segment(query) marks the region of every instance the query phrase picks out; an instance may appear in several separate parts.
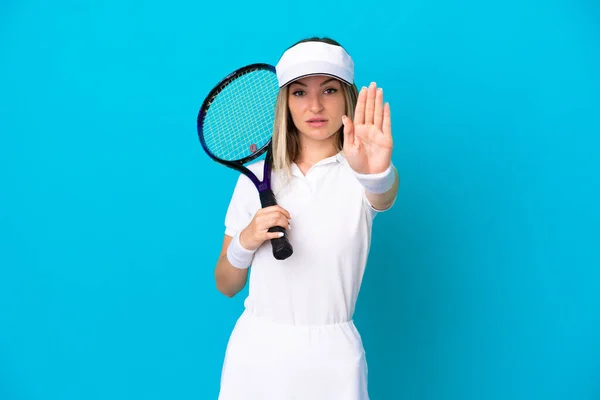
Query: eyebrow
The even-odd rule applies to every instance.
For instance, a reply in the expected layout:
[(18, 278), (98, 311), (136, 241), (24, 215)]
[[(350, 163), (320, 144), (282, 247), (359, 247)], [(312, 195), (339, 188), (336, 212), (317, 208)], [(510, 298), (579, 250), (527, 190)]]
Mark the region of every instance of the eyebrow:
[[(323, 86), (332, 81), (334, 81), (337, 79), (335, 78), (330, 78), (321, 83), (320, 86)], [(296, 81), (291, 84), (296, 84), (305, 87), (307, 87), (307, 85), (298, 81)]]

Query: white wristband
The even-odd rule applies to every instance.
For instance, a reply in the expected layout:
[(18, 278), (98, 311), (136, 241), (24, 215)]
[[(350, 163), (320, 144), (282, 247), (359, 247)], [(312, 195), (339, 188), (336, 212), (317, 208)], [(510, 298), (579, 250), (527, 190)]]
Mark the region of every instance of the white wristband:
[(232, 266), (239, 269), (245, 269), (249, 268), (252, 262), (254, 255), (254, 251), (248, 250), (243, 247), (239, 241), (239, 237), (240, 233), (235, 234), (230, 243), (227, 250), (227, 259)]
[(371, 193), (378, 194), (385, 193), (391, 189), (395, 181), (395, 175), (394, 168), (391, 162), (389, 166), (385, 171), (375, 174), (361, 174), (354, 172), (355, 175), (358, 180), (367, 191)]

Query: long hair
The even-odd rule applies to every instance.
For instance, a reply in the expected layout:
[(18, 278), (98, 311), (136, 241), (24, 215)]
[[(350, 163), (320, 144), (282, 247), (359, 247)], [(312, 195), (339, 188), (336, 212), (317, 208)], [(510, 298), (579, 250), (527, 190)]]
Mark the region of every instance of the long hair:
[[(282, 172), (288, 177), (291, 175), (291, 165), (300, 153), (300, 146), (297, 129), (294, 125), (288, 105), (288, 97), (289, 85), (287, 85), (279, 91), (276, 103), (273, 133), (272, 154), (273, 160), (272, 167), (273, 171)], [(355, 84), (348, 84), (340, 81), (345, 100), (345, 112), (349, 119), (353, 119), (358, 95), (358, 90)], [(322, 42), (342, 47), (339, 43), (329, 38), (324, 38), (312, 37), (300, 41), (291, 46), (290, 48), (300, 43), (312, 41)], [(335, 133), (334, 146), (339, 153), (343, 148), (343, 126)]]

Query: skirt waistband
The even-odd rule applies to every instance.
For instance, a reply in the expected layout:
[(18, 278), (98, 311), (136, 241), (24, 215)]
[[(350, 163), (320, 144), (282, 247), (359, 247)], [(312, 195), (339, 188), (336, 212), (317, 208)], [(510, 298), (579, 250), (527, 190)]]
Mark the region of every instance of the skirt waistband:
[(302, 332), (306, 333), (313, 332), (320, 332), (346, 330), (356, 330), (353, 320), (317, 325), (296, 325), (274, 321), (264, 317), (256, 315), (251, 311), (245, 308), (237, 323), (250, 324), (277, 331), (286, 332)]

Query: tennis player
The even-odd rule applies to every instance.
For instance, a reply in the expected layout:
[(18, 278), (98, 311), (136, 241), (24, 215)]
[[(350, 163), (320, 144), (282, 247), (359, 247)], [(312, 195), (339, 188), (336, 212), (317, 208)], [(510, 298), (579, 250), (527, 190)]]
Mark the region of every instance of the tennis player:
[[(244, 304), (245, 308), (229, 339), (222, 371), (219, 400), (369, 400), (367, 382), (367, 362), (361, 338), (353, 322), (353, 315), (369, 252), (373, 219), (377, 214), (391, 208), (397, 196), (399, 178), (391, 159), (393, 145), (389, 104), (383, 102), (383, 92), (374, 82), (358, 91), (354, 81), (354, 62), (341, 45), (330, 39), (308, 38), (297, 43), (284, 52), (276, 66), (280, 91), (277, 99), (274, 126), (272, 187), (279, 205), (262, 209), (257, 190), (248, 178), (240, 173), (225, 219), (225, 239), (215, 271), (217, 290), (228, 296), (234, 296), (246, 285), (249, 271), (249, 293)], [(279, 234), (267, 232), (274, 224), (286, 228), (295, 253), (286, 260), (275, 260), (269, 240)], [(262, 161), (250, 165), (250, 169), (262, 179)]]

